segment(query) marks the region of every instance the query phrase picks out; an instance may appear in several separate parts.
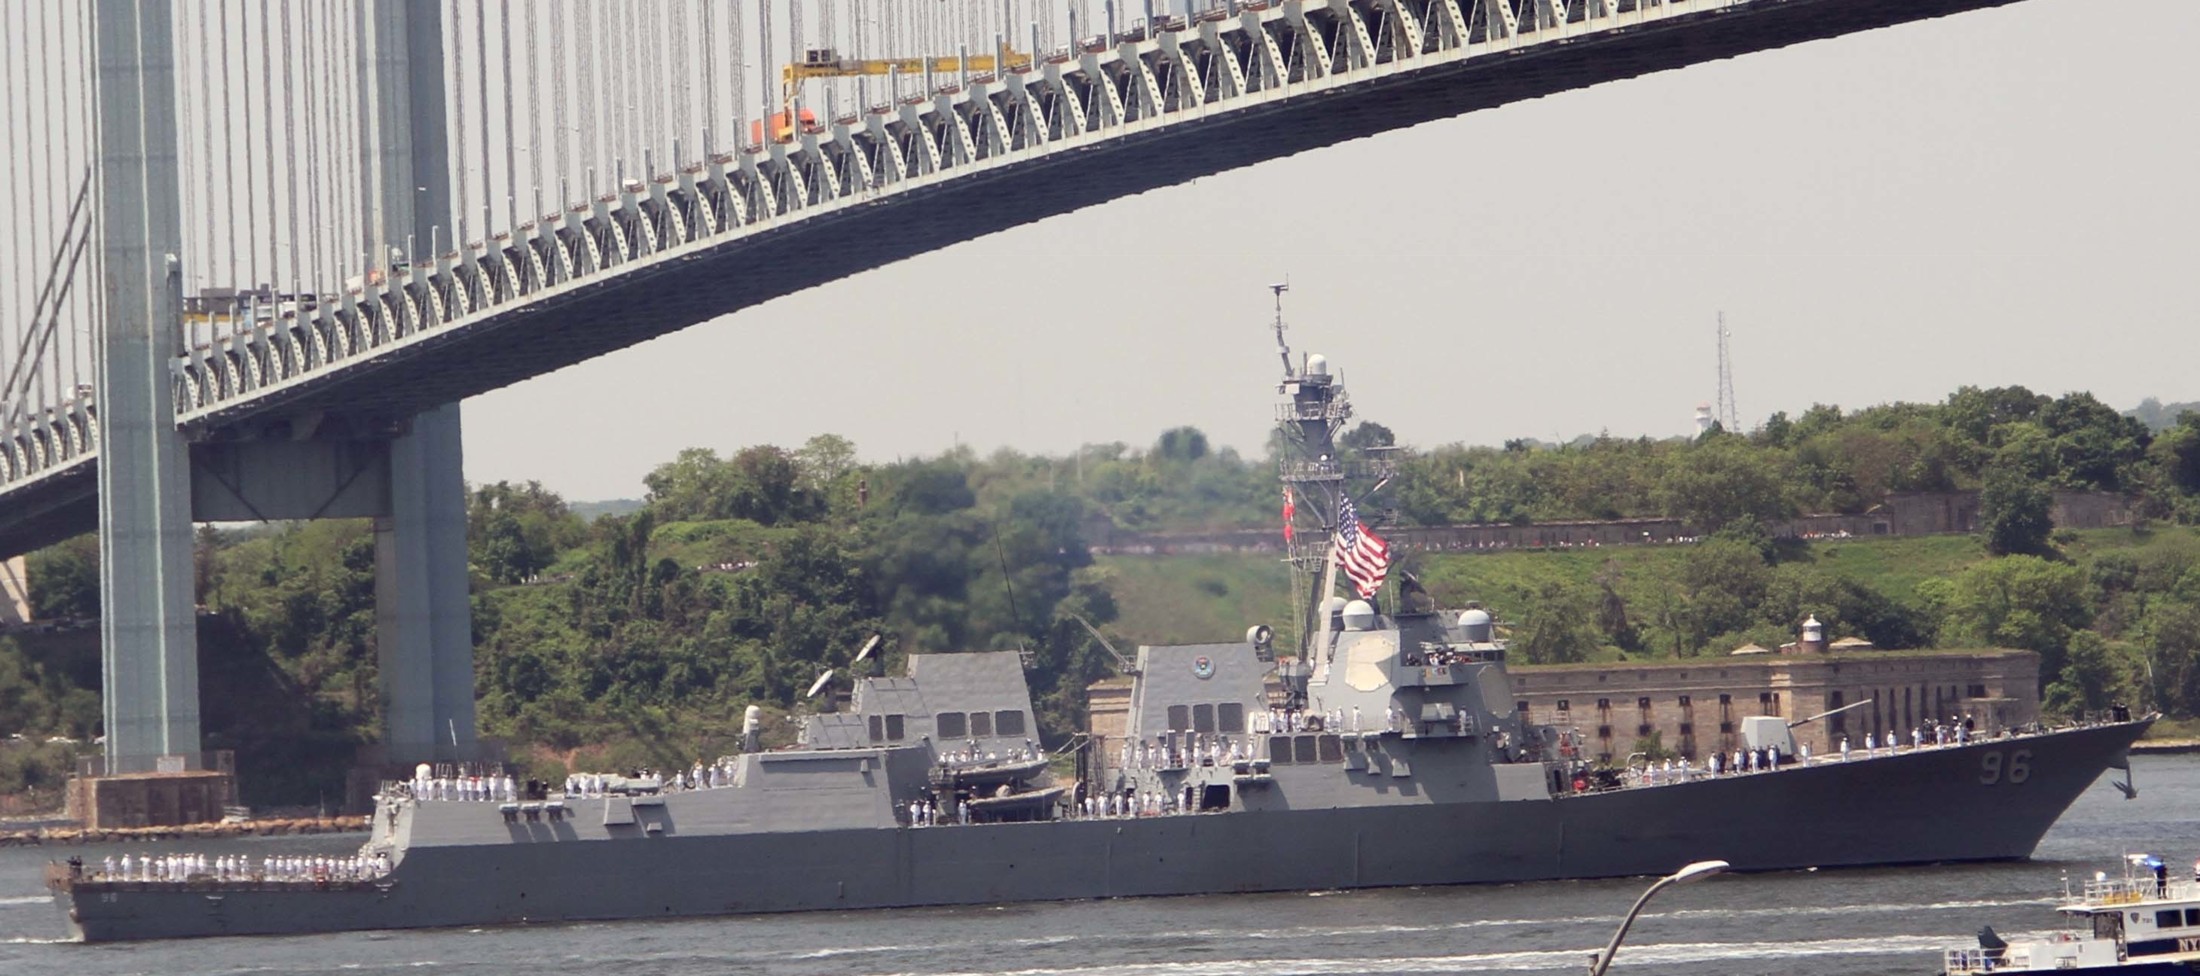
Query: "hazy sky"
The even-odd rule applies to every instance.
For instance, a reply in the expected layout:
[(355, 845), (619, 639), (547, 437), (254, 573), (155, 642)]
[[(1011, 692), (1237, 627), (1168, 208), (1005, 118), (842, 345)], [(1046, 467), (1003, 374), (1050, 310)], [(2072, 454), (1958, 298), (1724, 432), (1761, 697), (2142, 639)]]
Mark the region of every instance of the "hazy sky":
[(1409, 444), (1688, 432), (1694, 405), (1715, 395), (1714, 315), (1727, 313), (1741, 415), (1752, 426), (1774, 411), (1942, 397), (1959, 384), (2021, 384), (2049, 394), (2083, 389), (2122, 409), (2147, 396), (2200, 400), (2200, 123), (2200, 5), (2186, 0), (2031, 0), (2014, 5), (1689, 68), (1393, 132), (1062, 216), (812, 290), (466, 402), (466, 474), (471, 481), (536, 479), (576, 500), (640, 495), (643, 474), (686, 446), (795, 445), (821, 431), (849, 436), (868, 460), (936, 453), (954, 444), (1060, 453), (1094, 441), (1147, 445), (1167, 426), (1197, 424), (1218, 443), (1256, 450), (1268, 428), (1277, 373), (1266, 284), (1289, 277), (1293, 347), (1327, 354), (1344, 372), (1362, 417), (1388, 424)]

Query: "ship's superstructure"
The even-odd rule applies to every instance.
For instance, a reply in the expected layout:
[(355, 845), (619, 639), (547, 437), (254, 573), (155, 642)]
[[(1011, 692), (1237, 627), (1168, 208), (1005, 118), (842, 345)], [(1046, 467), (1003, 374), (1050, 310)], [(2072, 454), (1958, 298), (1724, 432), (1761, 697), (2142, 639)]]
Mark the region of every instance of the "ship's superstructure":
[[(1349, 402), (1321, 356), (1293, 363), (1287, 349), (1282, 421), (1299, 453), (1282, 476), (1321, 524), (1295, 553), (1306, 611), (1285, 654), (1267, 625), (1225, 643), (1140, 647), (1124, 666), (1132, 680), (1127, 726), (1120, 738), (1075, 738), (1052, 754), (1043, 749), (1018, 653), (910, 654), (903, 676), (855, 676), (846, 708), (808, 716), (796, 748), (762, 750), (752, 727), (739, 754), (679, 776), (579, 776), (562, 791), (533, 795), (499, 779), (454, 789), (440, 776), (386, 786), (376, 801), (371, 839), (335, 873), (315, 861), (260, 865), (164, 861), (159, 875), (83, 866), (55, 870), (50, 881), (74, 935), (89, 940), (492, 924), (1207, 893), (1652, 875), (1708, 858), (1752, 870), (2027, 857), (2056, 817), (2145, 730), (2148, 719), (1815, 761), (1795, 757), (1779, 720), (1752, 730), (1752, 762), (1712, 769), (1688, 765), (1628, 776), (1587, 763), (1568, 730), (1528, 724), (1511, 696), (1504, 641), (1484, 608), (1437, 609), (1422, 593), (1385, 613), (1376, 597), (1390, 566), (1377, 541), (1353, 565), (1344, 540), (1354, 474), (1382, 474), (1336, 452)], [(1340, 581), (1359, 599), (1331, 596)]]

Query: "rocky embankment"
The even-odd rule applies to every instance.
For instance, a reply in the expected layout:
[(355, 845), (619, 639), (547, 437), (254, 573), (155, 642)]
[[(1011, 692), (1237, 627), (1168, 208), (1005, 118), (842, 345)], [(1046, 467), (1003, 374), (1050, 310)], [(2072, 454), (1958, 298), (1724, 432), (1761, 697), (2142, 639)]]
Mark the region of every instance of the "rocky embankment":
[(0, 829), (0, 846), (77, 845), (186, 839), (318, 834), (363, 831), (368, 828), (368, 818), (363, 815), (323, 818), (278, 818), (159, 827), (89, 829), (70, 826), (58, 827), (51, 826), (16, 830)]

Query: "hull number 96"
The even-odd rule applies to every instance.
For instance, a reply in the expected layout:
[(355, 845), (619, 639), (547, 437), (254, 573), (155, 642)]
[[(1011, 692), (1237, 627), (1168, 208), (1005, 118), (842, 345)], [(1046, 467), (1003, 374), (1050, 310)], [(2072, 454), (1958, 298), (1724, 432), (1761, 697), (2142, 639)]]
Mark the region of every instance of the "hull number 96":
[(2016, 749), (2005, 755), (2001, 752), (1988, 752), (1982, 756), (1979, 782), (1983, 785), (1994, 785), (2005, 782), (2012, 785), (2022, 784), (2029, 779), (2032, 751), (2028, 749)]

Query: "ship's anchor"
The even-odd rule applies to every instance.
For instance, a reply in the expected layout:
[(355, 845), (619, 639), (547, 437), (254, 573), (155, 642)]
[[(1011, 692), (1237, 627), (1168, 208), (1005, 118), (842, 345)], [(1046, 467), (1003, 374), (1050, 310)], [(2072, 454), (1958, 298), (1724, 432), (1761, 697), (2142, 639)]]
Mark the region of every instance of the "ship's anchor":
[(2136, 798), (2138, 791), (2132, 778), (2132, 769), (2127, 755), (2118, 759), (2110, 768), (2122, 769), (2124, 776), (2123, 782), (2111, 781), (2111, 785), (2115, 787), (2127, 800)]

